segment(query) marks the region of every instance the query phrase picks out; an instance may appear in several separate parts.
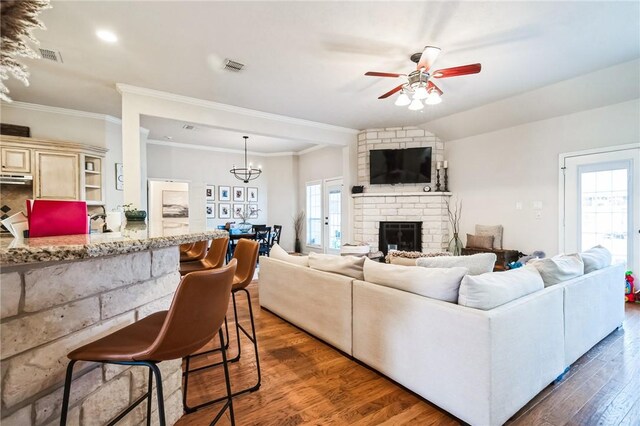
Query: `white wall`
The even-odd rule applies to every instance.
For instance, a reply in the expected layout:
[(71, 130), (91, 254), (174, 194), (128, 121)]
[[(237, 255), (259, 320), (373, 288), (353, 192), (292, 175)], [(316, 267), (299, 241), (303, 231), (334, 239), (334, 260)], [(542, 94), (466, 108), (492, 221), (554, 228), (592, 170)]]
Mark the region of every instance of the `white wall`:
[[(593, 148), (640, 142), (640, 102), (638, 99), (621, 103), (508, 128), (483, 134), (445, 142), (445, 156), (449, 162), (450, 187), (453, 193), (463, 201), (461, 230), (463, 242), (467, 233), (474, 233), (475, 224), (501, 224), (505, 227), (503, 247), (529, 253), (535, 250), (544, 250), (548, 256), (558, 254), (558, 216), (559, 154)], [(533, 201), (542, 201), (541, 217), (536, 220)], [(516, 210), (516, 202), (522, 202), (522, 210)]]
[(280, 244), (286, 251), (294, 251), (294, 241), (293, 218), (298, 208), (298, 156), (290, 155), (265, 158), (265, 172), (269, 171), (268, 175), (269, 179), (268, 182), (267, 195), (269, 202), (269, 209), (268, 213), (269, 221), (268, 225), (279, 225), (283, 226), (281, 235)]
[[(172, 180), (185, 181), (189, 182), (190, 200), (190, 226), (196, 229), (204, 229), (207, 223), (206, 218), (206, 184), (216, 185), (215, 205), (216, 209), (216, 219), (210, 221), (210, 226), (223, 225), (229, 221), (241, 222), (239, 219), (218, 219), (218, 185), (229, 186), (258, 187), (258, 205), (261, 210), (258, 214), (258, 218), (249, 220), (255, 224), (269, 224), (268, 184), (270, 176), (274, 176), (274, 180), (278, 179), (276, 170), (263, 166), (264, 171), (260, 178), (246, 184), (234, 178), (229, 171), (234, 164), (238, 165), (243, 162), (243, 155), (230, 153), (161, 145), (150, 143), (146, 145), (147, 151), (147, 171), (148, 179)], [(252, 159), (250, 155), (249, 160), (257, 164), (265, 164), (262, 158)], [(233, 200), (225, 203), (234, 204)]]

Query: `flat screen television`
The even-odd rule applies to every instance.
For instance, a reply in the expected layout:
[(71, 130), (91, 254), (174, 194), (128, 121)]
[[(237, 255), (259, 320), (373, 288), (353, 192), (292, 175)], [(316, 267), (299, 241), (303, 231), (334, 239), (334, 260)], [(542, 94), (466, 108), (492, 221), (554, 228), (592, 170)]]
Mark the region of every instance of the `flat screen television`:
[(432, 147), (422, 147), (420, 148), (394, 149), (374, 150), (370, 150), (370, 184), (387, 184), (410, 183), (431, 183), (431, 161)]

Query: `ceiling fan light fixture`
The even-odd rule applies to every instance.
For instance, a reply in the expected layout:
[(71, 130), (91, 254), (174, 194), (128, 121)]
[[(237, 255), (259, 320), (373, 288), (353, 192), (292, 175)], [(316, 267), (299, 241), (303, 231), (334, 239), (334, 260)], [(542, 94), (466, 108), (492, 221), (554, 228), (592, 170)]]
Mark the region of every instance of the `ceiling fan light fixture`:
[(406, 106), (410, 104), (411, 100), (407, 94), (403, 90), (396, 100), (395, 103), (396, 106)]
[(442, 102), (442, 99), (440, 95), (437, 90), (434, 90), (430, 91), (427, 97), (424, 101), (426, 105), (436, 105)]
[(415, 100), (422, 100), (427, 98), (428, 97), (428, 93), (426, 87), (422, 86), (416, 88), (413, 98)]
[(415, 95), (414, 98), (410, 105), (409, 105), (408, 109), (411, 110), (415, 111), (423, 109), (424, 107), (423, 103), (420, 100), (416, 99), (415, 100)]

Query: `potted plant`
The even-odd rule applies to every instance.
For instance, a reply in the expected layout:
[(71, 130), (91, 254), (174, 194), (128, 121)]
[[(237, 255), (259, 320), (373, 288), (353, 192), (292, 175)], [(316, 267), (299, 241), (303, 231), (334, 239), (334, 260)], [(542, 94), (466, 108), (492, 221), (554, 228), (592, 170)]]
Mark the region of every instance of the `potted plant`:
[(301, 253), (301, 242), (300, 238), (301, 238), (304, 225), (305, 215), (305, 211), (300, 211), (294, 216), (293, 221), (295, 239), (295, 243), (294, 250), (297, 253)]
[(133, 206), (133, 202), (128, 204), (122, 205), (124, 212), (127, 221), (145, 221), (147, 213), (143, 210), (139, 210)]

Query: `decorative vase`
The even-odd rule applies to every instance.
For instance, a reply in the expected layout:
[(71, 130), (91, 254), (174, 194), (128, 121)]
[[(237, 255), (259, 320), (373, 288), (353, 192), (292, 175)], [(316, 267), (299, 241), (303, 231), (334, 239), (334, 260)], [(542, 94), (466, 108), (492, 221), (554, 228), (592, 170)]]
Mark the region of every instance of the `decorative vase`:
[(458, 233), (454, 233), (452, 238), (449, 243), (448, 247), (448, 251), (454, 255), (455, 256), (460, 256), (461, 254), (463, 244), (462, 243), (458, 236)]
[(301, 253), (301, 243), (299, 239), (297, 237), (295, 240), (294, 249), (295, 253)]
[(146, 211), (140, 210), (132, 210), (130, 211), (125, 211), (125, 216), (128, 222), (129, 221), (145, 221), (147, 215)]
[(253, 226), (253, 225), (247, 222), (241, 222), (235, 227), (241, 231), (241, 233), (249, 233), (251, 230)]

